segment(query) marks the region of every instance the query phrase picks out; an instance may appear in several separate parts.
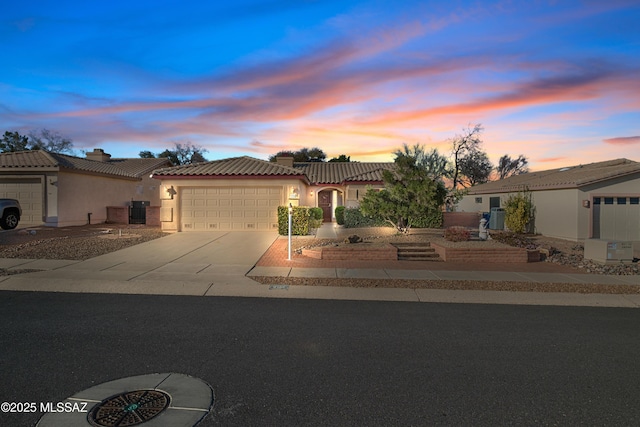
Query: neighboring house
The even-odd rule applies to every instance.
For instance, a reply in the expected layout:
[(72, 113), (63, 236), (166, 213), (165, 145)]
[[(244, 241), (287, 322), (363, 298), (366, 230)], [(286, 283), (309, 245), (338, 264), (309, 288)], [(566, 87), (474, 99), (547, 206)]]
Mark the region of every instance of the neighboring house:
[(127, 206), (132, 200), (141, 201), (149, 201), (153, 205), (159, 206), (158, 182), (150, 178), (150, 173), (157, 168), (170, 165), (167, 159), (113, 159), (101, 149), (95, 149), (83, 158), (37, 150), (5, 153), (0, 153), (0, 198), (15, 198), (19, 200), (23, 210), (21, 224), (28, 225), (67, 226), (106, 222), (107, 216), (107, 206)]
[(633, 241), (640, 241), (640, 163), (625, 159), (607, 161), (528, 173), (472, 187), (457, 205), (458, 211), (475, 212), (489, 212), (491, 208), (504, 206), (505, 201), (509, 195), (527, 189), (531, 191), (535, 208), (535, 231), (546, 236), (578, 241), (590, 238)]
[(277, 206), (293, 204), (323, 208), (325, 222), (335, 219), (335, 206), (357, 206), (368, 187), (383, 188), (382, 171), (392, 167), (394, 163), (324, 162), (294, 163), (292, 157), (278, 157), (277, 162), (270, 162), (245, 156), (201, 163), (166, 168), (153, 171), (153, 177), (161, 181), (160, 195), (162, 202), (160, 214), (163, 231), (270, 230), (277, 228)]

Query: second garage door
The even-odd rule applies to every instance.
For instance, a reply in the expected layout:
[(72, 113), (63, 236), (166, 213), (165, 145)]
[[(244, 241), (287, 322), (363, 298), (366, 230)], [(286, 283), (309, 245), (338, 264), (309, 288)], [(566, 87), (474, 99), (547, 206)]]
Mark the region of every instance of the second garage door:
[(0, 198), (4, 198), (17, 199), (20, 203), (22, 210), (22, 216), (20, 220), (20, 224), (25, 225), (37, 225), (43, 223), (43, 199), (42, 184), (39, 179), (3, 179), (0, 183)]
[(281, 204), (282, 188), (278, 187), (187, 187), (181, 189), (181, 205), (180, 214), (182, 231), (272, 230), (277, 228), (277, 207)]
[(640, 240), (640, 197), (595, 197), (593, 201), (593, 238), (628, 241), (636, 241)]

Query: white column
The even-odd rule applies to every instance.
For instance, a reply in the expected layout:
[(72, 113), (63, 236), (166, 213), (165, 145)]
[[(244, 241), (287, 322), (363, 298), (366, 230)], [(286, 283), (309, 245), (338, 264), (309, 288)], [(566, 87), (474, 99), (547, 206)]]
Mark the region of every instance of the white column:
[(331, 213), (331, 217), (334, 222), (335, 220), (335, 209), (338, 205), (338, 194), (337, 190), (332, 190), (332, 194)]

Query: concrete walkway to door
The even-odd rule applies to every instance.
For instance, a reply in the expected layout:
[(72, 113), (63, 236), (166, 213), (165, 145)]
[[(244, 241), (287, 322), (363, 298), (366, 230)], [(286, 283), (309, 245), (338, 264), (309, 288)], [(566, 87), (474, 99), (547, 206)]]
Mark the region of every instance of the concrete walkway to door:
[(148, 289), (154, 293), (204, 295), (213, 284), (237, 284), (244, 281), (255, 285), (255, 282), (245, 276), (278, 237), (277, 232), (181, 232), (84, 261), (75, 262), (53, 270), (4, 277), (0, 289), (39, 290), (43, 291), (50, 290), (76, 292), (103, 292), (146, 293)]
[(321, 239), (337, 239), (337, 234), (336, 230), (337, 224), (330, 222), (324, 222), (321, 226), (317, 231), (315, 237)]

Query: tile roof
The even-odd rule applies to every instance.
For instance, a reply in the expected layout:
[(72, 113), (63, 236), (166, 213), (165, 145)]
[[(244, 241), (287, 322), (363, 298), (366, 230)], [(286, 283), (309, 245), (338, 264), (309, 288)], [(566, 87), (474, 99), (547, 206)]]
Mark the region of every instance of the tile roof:
[(393, 163), (324, 162), (294, 163), (293, 167), (286, 166), (275, 162), (269, 162), (247, 156), (159, 169), (152, 172), (157, 176), (301, 176), (305, 176), (310, 183), (319, 184), (338, 184), (346, 181), (354, 182), (382, 181), (382, 170), (391, 168)]
[(152, 173), (156, 176), (299, 176), (303, 174), (298, 169), (271, 162), (257, 159), (247, 156), (218, 160), (158, 169)]
[(64, 169), (104, 175), (109, 175), (132, 179), (136, 179), (167, 163), (167, 159), (111, 159), (104, 162), (56, 153), (51, 153), (39, 150), (5, 153), (0, 153), (0, 171), (11, 171), (33, 169), (40, 169), (57, 170)]
[(361, 162), (311, 162), (307, 163), (294, 163), (294, 167), (303, 171), (312, 183), (323, 184), (338, 184), (346, 181), (353, 182), (359, 182), (382, 181), (382, 169), (389, 169), (393, 167), (393, 163), (385, 162), (359, 163)]
[(525, 188), (532, 190), (578, 188), (588, 185), (634, 174), (640, 174), (640, 163), (623, 158), (588, 164), (534, 172), (514, 176), (501, 180), (493, 181), (470, 188), (467, 194), (483, 194), (519, 191)]
[(154, 170), (166, 166), (170, 166), (171, 164), (169, 160), (165, 158), (112, 158), (107, 162), (137, 176), (142, 176), (147, 175)]

